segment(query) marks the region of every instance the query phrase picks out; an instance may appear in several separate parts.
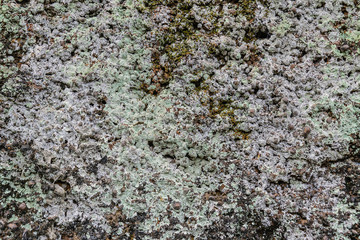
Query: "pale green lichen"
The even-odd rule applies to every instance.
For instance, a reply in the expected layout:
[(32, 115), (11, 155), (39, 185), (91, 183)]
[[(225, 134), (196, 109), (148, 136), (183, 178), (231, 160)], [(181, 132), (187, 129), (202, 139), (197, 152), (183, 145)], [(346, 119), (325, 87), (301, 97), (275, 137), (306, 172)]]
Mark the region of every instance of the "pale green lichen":
[[(18, 150), (16, 159), (12, 161), (8, 161), (7, 163), (3, 162), (0, 163), (0, 170), (2, 173), (6, 172), (7, 174), (0, 174), (0, 185), (6, 190), (1, 193), (2, 198), (0, 204), (2, 207), (6, 207), (7, 205), (25, 203), (28, 208), (35, 210), (33, 215), (34, 219), (40, 219), (41, 210), (38, 202), (38, 198), (45, 199), (45, 196), (42, 192), (40, 183), (36, 182), (34, 186), (30, 187), (27, 185), (27, 181), (37, 181), (41, 178), (35, 172), (34, 165), (29, 165), (23, 155)], [(14, 221), (15, 217), (14, 215), (12, 221)]]
[[(168, 223), (166, 219), (161, 219), (163, 212), (171, 203), (169, 199), (180, 202), (182, 211), (174, 211), (172, 216), (183, 222), (186, 218), (194, 218), (198, 225), (190, 232), (194, 237), (202, 235), (202, 226), (211, 225), (211, 221), (216, 221), (216, 217), (209, 221), (204, 210), (200, 212), (197, 208), (204, 204), (202, 199), (205, 192), (215, 191), (219, 183), (206, 181), (199, 186), (195, 184), (199, 176), (204, 174), (201, 170), (209, 164), (210, 159), (201, 159), (202, 156), (219, 155), (222, 147), (217, 144), (216, 136), (209, 142), (197, 142), (198, 147), (194, 148), (188, 140), (188, 130), (177, 129), (177, 126), (174, 115), (177, 99), (171, 96), (170, 91), (164, 90), (155, 97), (151, 95), (146, 95), (139, 99), (142, 94), (129, 90), (138, 79), (133, 76), (146, 74), (151, 68), (144, 60), (150, 60), (150, 51), (125, 52), (130, 46), (142, 41), (141, 37), (124, 43), (123, 50), (126, 55), (127, 62), (137, 62), (142, 67), (142, 72), (129, 66), (122, 66), (120, 61), (114, 62), (115, 70), (118, 74), (114, 75), (114, 82), (110, 90), (109, 101), (105, 109), (114, 123), (114, 133), (118, 136), (132, 135), (130, 140), (135, 147), (122, 147), (115, 143), (110, 150), (107, 144), (103, 149), (110, 157), (116, 153), (116, 161), (119, 166), (126, 166), (127, 172), (116, 172), (110, 176), (115, 185), (115, 189), (119, 194), (119, 201), (123, 204), (122, 212), (128, 217), (133, 217), (140, 212), (147, 212), (151, 215), (153, 220), (146, 221), (138, 226), (142, 231), (147, 232), (154, 230)], [(144, 197), (134, 194), (140, 186), (145, 185), (144, 189), (147, 193)], [(173, 153), (180, 168), (174, 171), (174, 163), (170, 160)], [(181, 194), (186, 188), (194, 193), (188, 194)], [(186, 106), (178, 106), (185, 111), (192, 111)], [(190, 160), (185, 156), (188, 154), (196, 159)], [(140, 160), (135, 160), (132, 155), (140, 156)], [(149, 145), (149, 141), (154, 143), (153, 150)], [(179, 229), (185, 232), (188, 231), (179, 225)], [(156, 154), (152, 151), (158, 152), (161, 148), (162, 154)], [(172, 231), (165, 233), (170, 237)], [(169, 132), (165, 137), (162, 132)], [(215, 147), (209, 149), (211, 145)], [(154, 177), (152, 173), (157, 173)]]
[[(352, 141), (352, 134), (358, 133), (360, 126), (359, 120), (360, 112), (360, 108), (350, 102), (345, 103), (341, 103), (337, 101), (333, 101), (327, 97), (323, 97), (323, 98), (315, 103), (313, 112), (317, 115), (313, 116), (314, 123), (319, 132), (321, 132), (331, 139), (331, 138), (336, 137), (348, 141)], [(327, 131), (323, 131), (324, 122), (317, 120), (317, 118), (321, 112), (326, 112), (330, 113), (335, 119), (331, 126), (331, 131), (329, 137)]]
[[(257, 102), (250, 98), (243, 99), (239, 92), (220, 95), (220, 91), (210, 92), (210, 88), (225, 78), (222, 74), (228, 72), (238, 74), (237, 67), (245, 62), (241, 59), (225, 60), (226, 55), (220, 55), (216, 61), (224, 64), (217, 80), (207, 69), (192, 70), (186, 62), (197, 50), (205, 57), (235, 48), (219, 40), (219, 44), (207, 46), (207, 41), (218, 34), (229, 37), (232, 33), (218, 23), (212, 31), (201, 33), (192, 25), (196, 22), (189, 18), (189, 1), (146, 1), (150, 6), (138, 1), (113, 1), (112, 14), (86, 18), (64, 36), (68, 43), (54, 55), (61, 57), (70, 48), (77, 46), (75, 57), (65, 61), (61, 68), (65, 76), (63, 93), (69, 97), (84, 90), (98, 91), (106, 95), (104, 117), (97, 123), (105, 133), (101, 138), (88, 140), (85, 131), (80, 129), (74, 136), (80, 138), (77, 151), (87, 150), (93, 144), (102, 149), (96, 149), (96, 154), (107, 157), (108, 161), (97, 165), (97, 172), (84, 169), (98, 160), (85, 155), (82, 160), (72, 160), (78, 153), (60, 157), (52, 163), (51, 156), (28, 166), (23, 156), (18, 153), (17, 160), (6, 167), (7, 171), (15, 168), (28, 169), (23, 172), (13, 171), (8, 175), (25, 181), (40, 178), (34, 167), (56, 166), (56, 161), (66, 162), (70, 172), (78, 170), (78, 176), (68, 176), (67, 180), (73, 184), (67, 195), (54, 197), (53, 189), (46, 196), (42, 194), (40, 182), (32, 189), (11, 183), (12, 179), (2, 176), (1, 183), (11, 186), (4, 194), (15, 192), (22, 196), (5, 198), (4, 204), (26, 202), (30, 208), (39, 208), (31, 194), (52, 199), (55, 208), (76, 202), (73, 216), (78, 214), (114, 237), (134, 239), (138, 231), (146, 235), (140, 239), (151, 239), (150, 235), (158, 230), (163, 231), (171, 224), (172, 229), (161, 232), (161, 238), (173, 239), (177, 233), (189, 234), (189, 238), (204, 238), (204, 231), (221, 222), (224, 215), (239, 222), (230, 222), (225, 229), (234, 233), (243, 227), (262, 229), (260, 221), (273, 217), (273, 213), (266, 215), (265, 211), (274, 208), (298, 211), (295, 207), (282, 206), (282, 199), (292, 200), (293, 195), (283, 194), (280, 201), (269, 194), (266, 186), (273, 187), (276, 181), (287, 181), (286, 176), (293, 175), (281, 167), (281, 157), (277, 166), (272, 157), (257, 164), (263, 153), (257, 153), (247, 166), (248, 157), (244, 157), (243, 152), (252, 154), (258, 147), (255, 137), (248, 141), (232, 141), (250, 138), (247, 123), (249, 108), (261, 112), (263, 107), (260, 99), (253, 95)], [(342, 102), (336, 102), (330, 97), (314, 101), (319, 109), (303, 109), (315, 125), (317, 134), (324, 130), (330, 142), (335, 132), (336, 141), (350, 141), (349, 137), (360, 127), (357, 122), (359, 96), (355, 95)], [(176, 5), (179, 10), (172, 31), (157, 33), (157, 39), (161, 44), (159, 56), (155, 56), (148, 36), (151, 13), (158, 4), (170, 3)], [(111, 22), (120, 26), (113, 53), (92, 57), (89, 51), (101, 26)], [(245, 1), (238, 3), (223, 1), (224, 9), (235, 10), (236, 17), (250, 22), (254, 20), (257, 1)], [(325, 69), (324, 77), (329, 81), (339, 77), (340, 81), (326, 94), (346, 94), (351, 85), (346, 82), (347, 73), (332, 65)], [(263, 230), (272, 232), (281, 225), (281, 231), (287, 228), (296, 238), (304, 238), (305, 231), (290, 224), (296, 224), (298, 215), (285, 213), (276, 225)], [(238, 81), (245, 86), (252, 84), (256, 78), (261, 79), (260, 66), (255, 64), (261, 59), (261, 52), (255, 49), (250, 54), (253, 61), (246, 62), (247, 67), (254, 65), (247, 78), (243, 77)], [(295, 171), (308, 167), (306, 159), (299, 148), (297, 153), (289, 157), (285, 152), (287, 168), (294, 167)], [(47, 105), (39, 110), (46, 115), (55, 115), (54, 122), (64, 126), (67, 120), (61, 116), (67, 109), (54, 110), (53, 106)], [(201, 6), (204, 18), (212, 23), (223, 13), (219, 6)], [(330, 110), (338, 120), (331, 130), (324, 129), (320, 120), (325, 108)], [(282, 190), (305, 191), (310, 184), (292, 179), (284, 184), (279, 182)], [(321, 54), (324, 39), (304, 42), (311, 54)], [(57, 209), (52, 212), (59, 213), (58, 227), (69, 224), (74, 218)], [(246, 37), (239, 35), (245, 45), (256, 42), (256, 29), (249, 29)], [(290, 24), (285, 17), (276, 32), (283, 37), (290, 32)], [(159, 86), (152, 80), (153, 74), (163, 70), (167, 83)], [(65, 16), (65, 8), (54, 3), (55, 11), (62, 12), (48, 21), (56, 21)], [(59, 168), (49, 173), (51, 182), (64, 174), (62, 164)], [(9, 80), (4, 89), (15, 91), (15, 80)], [(174, 75), (172, 69), (183, 65), (184, 75)], [(46, 119), (35, 120), (47, 131), (52, 125), (46, 126)], [(163, 212), (171, 211), (171, 216), (180, 222), (174, 224)], [(313, 98), (308, 91), (301, 104), (306, 104)], [(67, 101), (64, 105), (75, 108), (81, 103)], [(70, 13), (76, 13), (76, 3), (69, 3)], [(340, 229), (349, 229), (354, 222), (353, 218)], [(260, 119), (272, 124), (266, 113)], [(248, 202), (242, 200), (244, 189), (249, 198)], [(246, 180), (257, 182), (260, 174), (261, 184), (251, 183), (246, 184)], [(177, 83), (174, 76), (185, 82), (173, 88)], [(268, 130), (268, 126), (263, 126), (255, 134)], [(172, 67), (159, 65), (170, 60)], [(53, 41), (56, 46), (62, 42), (59, 37)], [(224, 24), (232, 24), (230, 17), (224, 20)], [(81, 237), (89, 238), (94, 237), (88, 232)], [(44, 206), (48, 214), (53, 206)], [(196, 123), (197, 117), (207, 123)], [(174, 202), (180, 202), (181, 206), (174, 207)], [(17, 113), (15, 107), (8, 115)], [(36, 104), (24, 103), (29, 108)], [(114, 32), (104, 34), (114, 37)], [(147, 218), (137, 221), (144, 214)], [(339, 50), (339, 56), (347, 55)], [(346, 208), (340, 206), (341, 210), (349, 212)], [(117, 224), (111, 227), (111, 219)], [(135, 219), (133, 225), (126, 222)], [(347, 35), (348, 40), (357, 38)], [(270, 113), (273, 118), (279, 113)], [(223, 186), (225, 191), (219, 190), (219, 186)], [(51, 78), (43, 80), (52, 83)], [(255, 198), (250, 190), (255, 190)], [(249, 205), (238, 206), (243, 202)], [(178, 30), (185, 25), (185, 30)], [(10, 220), (17, 219), (13, 215)]]
[(348, 203), (344, 200), (338, 202), (338, 204), (334, 207), (333, 212), (339, 214), (345, 213), (350, 215), (349, 216), (346, 220), (339, 221), (338, 219), (332, 217), (328, 217), (328, 219), (330, 223), (332, 228), (336, 230), (336, 234), (335, 239), (349, 239), (351, 238), (344, 237), (344, 233), (354, 225), (359, 223), (359, 220), (357, 216), (360, 210), (360, 207)]
[(281, 17), (283, 18), (281, 22), (273, 29), (276, 34), (280, 37), (284, 37), (291, 27), (291, 25), (289, 21), (287, 20), (285, 16)]

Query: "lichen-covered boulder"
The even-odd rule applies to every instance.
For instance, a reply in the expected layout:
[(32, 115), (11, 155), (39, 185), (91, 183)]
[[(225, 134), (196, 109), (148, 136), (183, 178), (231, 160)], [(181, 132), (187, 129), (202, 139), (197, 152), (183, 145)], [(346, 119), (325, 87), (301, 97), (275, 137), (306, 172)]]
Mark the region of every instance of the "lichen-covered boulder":
[(360, 26), (359, 1), (257, 0), (232, 1), (228, 0), (17, 0), (0, 0), (0, 238), (5, 240), (16, 239), (313, 239), (358, 239), (360, 232)]

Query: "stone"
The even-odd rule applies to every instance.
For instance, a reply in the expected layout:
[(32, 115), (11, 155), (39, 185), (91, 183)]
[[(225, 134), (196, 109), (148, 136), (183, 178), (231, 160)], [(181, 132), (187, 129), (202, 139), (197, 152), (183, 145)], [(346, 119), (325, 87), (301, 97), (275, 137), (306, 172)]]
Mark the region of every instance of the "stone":
[(54, 184), (55, 189), (54, 192), (56, 194), (63, 197), (64, 195), (65, 197), (66, 193), (65, 189), (58, 184)]
[(306, 137), (310, 134), (311, 130), (311, 128), (307, 126), (305, 128), (304, 126), (303, 133), (304, 137)]
[(173, 204), (173, 208), (176, 210), (180, 210), (181, 206), (181, 203), (179, 202), (174, 202)]
[(18, 206), (19, 210), (23, 211), (27, 209), (26, 203), (22, 203)]
[(17, 224), (13, 223), (9, 223), (7, 226), (9, 229), (14, 230), (18, 228)]

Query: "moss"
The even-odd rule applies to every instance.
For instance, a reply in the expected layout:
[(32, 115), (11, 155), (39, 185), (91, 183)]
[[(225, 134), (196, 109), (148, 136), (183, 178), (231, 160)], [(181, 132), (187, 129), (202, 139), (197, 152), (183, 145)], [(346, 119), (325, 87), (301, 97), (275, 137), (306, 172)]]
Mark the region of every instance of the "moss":
[(237, 5), (238, 6), (239, 6), (238, 14), (239, 14), (246, 17), (247, 20), (251, 22), (254, 20), (255, 16), (255, 12), (257, 9), (259, 3), (260, 3), (265, 6), (268, 6), (268, 1), (266, 0), (247, 0), (241, 1), (231, 0), (227, 0), (228, 3), (232, 3)]
[(204, 99), (200, 99), (202, 105), (208, 109), (209, 113), (208, 117), (212, 119), (220, 118), (226, 121), (231, 125), (230, 129), (233, 133), (234, 140), (248, 140), (250, 136), (251, 132), (247, 132), (240, 129), (240, 125), (242, 122), (237, 119), (237, 115), (235, 111), (240, 108), (236, 106), (231, 99), (227, 100), (217, 100), (213, 95), (209, 94), (208, 87), (206, 84), (202, 89), (199, 90), (195, 89), (197, 94), (204, 94), (208, 97)]
[(196, 74), (196, 78), (191, 81), (191, 84), (192, 82), (195, 86), (195, 89), (194, 90), (198, 93), (200, 91), (205, 91), (209, 89), (209, 86), (207, 84), (203, 84), (205, 81), (206, 80), (204, 76), (200, 75), (199, 72)]
[[(217, 23), (217, 20), (224, 15), (223, 4), (229, 4), (236, 8), (235, 15), (245, 16), (247, 20), (251, 22), (254, 20), (258, 2), (267, 5), (267, 1), (244, 1), (240, 2), (234, 1), (227, 1), (224, 3), (218, 3), (214, 12), (215, 6), (199, 6), (202, 8), (208, 8), (207, 14), (202, 17), (214, 24), (212, 28), (201, 33), (197, 27), (197, 23), (191, 13), (192, 3), (189, 1), (151, 1), (145, 0), (139, 5), (140, 11), (147, 11), (152, 15), (158, 6), (168, 6), (172, 15), (172, 20), (167, 28), (159, 30), (155, 33), (157, 37), (156, 49), (152, 55), (152, 59), (153, 69), (150, 77), (151, 83), (142, 82), (140, 87), (144, 92), (157, 96), (173, 79), (173, 71), (183, 59), (192, 54), (199, 43), (203, 43), (208, 44), (208, 55), (217, 57), (225, 65), (225, 56), (221, 56), (220, 46), (213, 43), (206, 43), (209, 38), (224, 30), (224, 27)], [(236, 118), (235, 109), (232, 105), (231, 100), (217, 102), (211, 95), (208, 102), (201, 103), (208, 108), (210, 118), (220, 117), (228, 120), (231, 125), (236, 139), (248, 139), (250, 134), (239, 129), (238, 126), (240, 123)], [(207, 92), (209, 86), (205, 84), (205, 79), (202, 75), (200, 70), (192, 74), (196, 77), (190, 82), (194, 84), (195, 92), (199, 93), (201, 91)], [(248, 64), (254, 65), (259, 61), (261, 54), (256, 48), (249, 49), (250, 57)], [(242, 41), (248, 43), (254, 41), (258, 38), (258, 30), (250, 29)], [(160, 63), (160, 57), (166, 56), (168, 61), (166, 65)]]
[[(144, 0), (138, 4), (138, 10), (142, 12), (148, 12), (155, 15), (157, 6), (165, 6), (170, 9), (171, 19), (169, 26), (158, 30), (154, 33), (157, 37), (157, 42), (154, 47), (158, 52), (156, 58), (152, 57), (152, 62), (154, 66), (150, 84), (142, 83), (140, 88), (147, 93), (154, 95), (158, 95), (173, 79), (173, 71), (183, 59), (192, 54), (196, 49), (199, 44), (206, 43), (210, 37), (218, 34), (223, 31), (227, 31), (225, 27), (220, 24), (218, 20), (224, 16), (223, 4), (228, 4), (236, 9), (233, 15), (238, 15), (245, 16), (248, 21), (252, 22), (255, 17), (255, 13), (259, 2), (266, 6), (267, 0), (248, 0), (239, 2), (237, 1), (228, 1), (207, 5), (196, 6), (207, 10), (201, 17), (212, 24), (210, 29), (204, 28), (198, 30), (198, 24), (191, 12), (193, 5), (192, 1), (179, 1), (175, 0), (157, 1)], [(214, 55), (220, 60), (224, 58), (219, 52), (216, 45), (210, 43), (208, 47), (209, 55)], [(249, 42), (258, 39), (257, 30), (251, 29), (242, 41)], [(259, 52), (253, 52), (250, 61), (252, 65), (259, 60), (260, 56)], [(161, 56), (166, 56), (168, 60), (167, 66), (161, 66), (158, 60)], [(161, 72), (157, 79), (153, 77)], [(198, 89), (200, 88), (195, 84)]]
[[(184, 58), (192, 54), (197, 46), (202, 40), (216, 33), (216, 29), (220, 28), (218, 24), (210, 30), (208, 30), (205, 34), (200, 32), (197, 26), (197, 23), (191, 13), (192, 3), (189, 1), (144, 1), (141, 10), (144, 11), (146, 10), (153, 14), (156, 7), (161, 5), (169, 7), (172, 15), (171, 21), (168, 27), (164, 29), (156, 30), (157, 42), (155, 46), (157, 56), (152, 58), (152, 62), (154, 66), (150, 84), (141, 84), (143, 90), (148, 93), (155, 95), (161, 92), (162, 89), (166, 87), (173, 78), (173, 71)], [(203, 16), (203, 17), (213, 23), (219, 15), (210, 10), (207, 14)], [(161, 66), (159, 59), (162, 56), (167, 56), (168, 62), (166, 66)], [(160, 78), (155, 80), (153, 78), (160, 70), (165, 73)], [(151, 85), (155, 85), (155, 90), (152, 91), (148, 89)], [(204, 8), (207, 6), (201, 6)]]

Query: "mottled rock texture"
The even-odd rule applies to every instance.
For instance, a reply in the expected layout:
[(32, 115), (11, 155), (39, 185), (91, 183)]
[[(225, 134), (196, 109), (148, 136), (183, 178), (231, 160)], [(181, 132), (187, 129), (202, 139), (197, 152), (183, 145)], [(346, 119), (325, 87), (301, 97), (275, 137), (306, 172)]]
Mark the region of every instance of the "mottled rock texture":
[(0, 238), (4, 240), (15, 239), (95, 239), (324, 239), (358, 240), (360, 235), (360, 4), (357, 0), (132, 0), (0, 0)]

